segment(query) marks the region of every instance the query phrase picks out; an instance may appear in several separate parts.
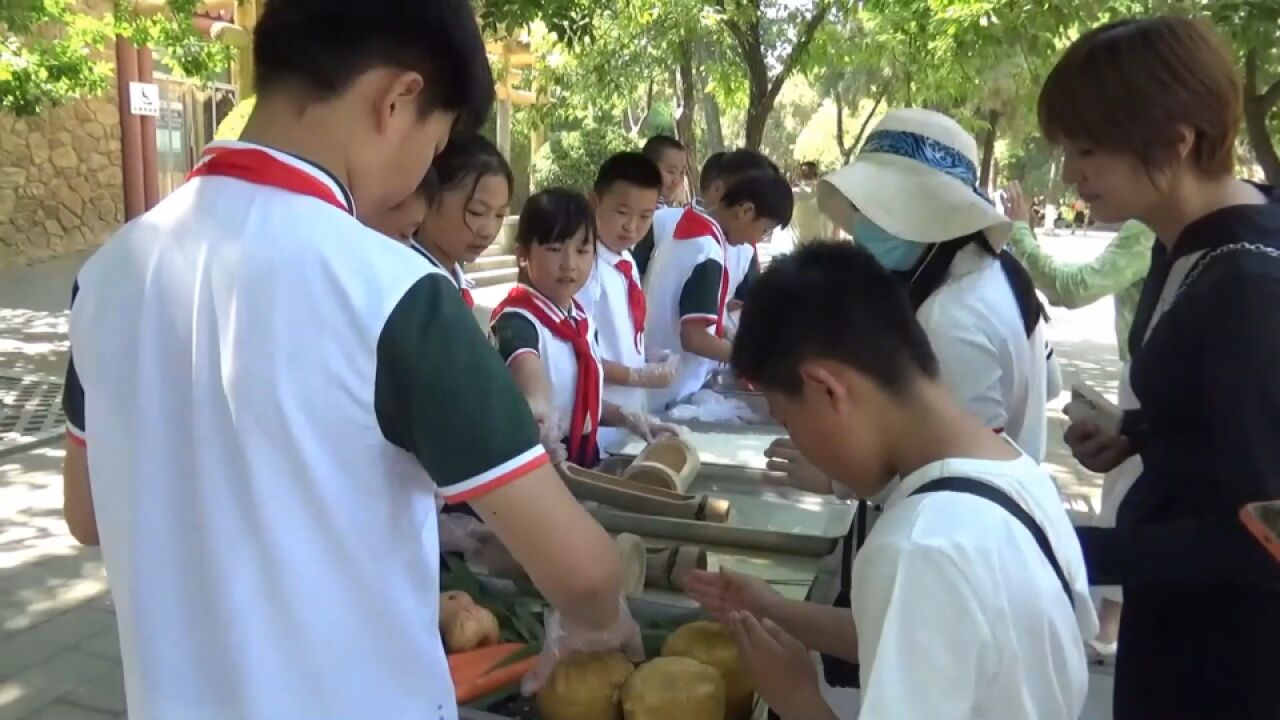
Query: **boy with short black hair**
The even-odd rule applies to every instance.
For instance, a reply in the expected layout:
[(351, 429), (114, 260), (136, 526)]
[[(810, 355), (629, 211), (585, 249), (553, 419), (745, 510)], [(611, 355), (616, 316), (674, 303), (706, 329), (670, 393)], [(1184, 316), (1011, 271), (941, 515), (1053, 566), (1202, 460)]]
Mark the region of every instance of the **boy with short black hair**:
[(64, 392), (70, 433), (64, 470), (67, 522), (80, 541), (101, 544), (117, 612), (130, 716), (138, 718), (457, 718), (456, 702), (439, 629), (440, 577), (436, 499), (472, 505), (563, 617), (534, 679), (544, 679), (562, 643), (577, 650), (624, 645), (637, 654), (639, 633), (622, 602), (619, 559), (604, 531), (569, 493), (549, 463), (527, 404), (444, 270), (360, 223), (413, 193), (452, 132), (482, 126), (494, 98), (492, 78), (472, 6), (463, 0), (269, 0), (259, 18), (254, 44), (258, 100), (240, 141), (210, 144), (187, 183), (113, 237), (80, 269), (71, 317), (72, 360)]
[[(663, 179), (657, 166), (645, 154), (625, 152), (612, 155), (600, 167), (589, 199), (593, 207), (598, 243), (594, 272), (576, 298), (594, 321), (604, 373), (604, 399), (621, 407), (642, 411), (646, 408), (645, 389), (666, 387), (674, 379), (677, 359), (650, 362), (646, 352), (644, 333), (647, 304), (631, 249), (650, 230)], [(608, 452), (617, 452), (628, 438), (627, 434), (616, 428), (602, 428), (599, 438), (601, 448)]]
[(739, 177), (706, 213), (690, 206), (672, 217), (673, 210), (664, 211), (668, 226), (658, 232), (668, 239), (658, 244), (644, 283), (649, 305), (646, 327), (647, 338), (654, 351), (668, 351), (680, 356), (680, 369), (670, 387), (649, 392), (649, 407), (656, 413), (701, 389), (717, 366), (728, 362), (731, 346), (724, 336), (725, 309), (732, 290), (728, 252), (734, 247), (755, 243), (779, 226), (789, 223), (793, 207), (789, 184), (777, 173), (765, 172)]
[(763, 698), (784, 720), (836, 718), (821, 696), (810, 650), (861, 663), (862, 720), (956, 718), (1074, 720), (1082, 710), (1089, 681), (1082, 640), (1097, 631), (1080, 548), (1052, 480), (1037, 463), (963, 410), (939, 378), (939, 365), (899, 283), (867, 251), (847, 243), (823, 241), (779, 258), (759, 279), (747, 300), (732, 355), (732, 369), (765, 393), (772, 415), (787, 427), (798, 449), (825, 474), (860, 497), (873, 497), (899, 476), (902, 480), (854, 561), (852, 611), (784, 599), (762, 582), (738, 574), (694, 572), (686, 580), (686, 590), (712, 614), (730, 624)]
[(643, 146), (642, 153), (652, 161), (659, 168), (663, 180), (659, 202), (659, 207), (670, 207), (679, 204), (688, 165), (688, 155), (685, 146), (675, 138), (665, 135), (657, 135), (650, 138)]

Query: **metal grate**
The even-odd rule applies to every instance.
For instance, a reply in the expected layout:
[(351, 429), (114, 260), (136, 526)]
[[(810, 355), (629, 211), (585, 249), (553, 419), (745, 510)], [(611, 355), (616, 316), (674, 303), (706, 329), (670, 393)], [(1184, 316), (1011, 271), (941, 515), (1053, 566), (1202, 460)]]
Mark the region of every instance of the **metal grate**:
[(57, 438), (64, 432), (66, 419), (61, 407), (62, 387), (60, 383), (0, 374), (0, 454), (20, 447)]

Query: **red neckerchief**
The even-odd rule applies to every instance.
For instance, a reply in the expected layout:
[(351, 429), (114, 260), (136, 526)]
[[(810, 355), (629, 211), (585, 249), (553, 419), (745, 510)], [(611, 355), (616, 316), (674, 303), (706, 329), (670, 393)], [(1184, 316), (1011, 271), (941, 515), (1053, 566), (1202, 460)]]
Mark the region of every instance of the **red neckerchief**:
[[(493, 311), (490, 322), (496, 321), (505, 310), (514, 309), (528, 313), (558, 338), (571, 343), (577, 363), (578, 371), (567, 449), (570, 460), (576, 461), (595, 445), (601, 410), (600, 366), (592, 349), (588, 332), (588, 323), (583, 308), (573, 300), (574, 316), (568, 317), (543, 296), (530, 288), (518, 284)], [(584, 448), (584, 436), (587, 442)]]
[(464, 286), (465, 287), (460, 287), (460, 291), (462, 299), (468, 308), (474, 309), (475, 303), (473, 295), (470, 289)]
[(276, 188), (301, 195), (316, 198), (332, 205), (349, 214), (352, 212), (343, 199), (331, 186), (308, 172), (279, 159), (265, 150), (248, 147), (211, 146), (203, 154), (201, 160), (189, 174), (187, 180), (205, 176), (228, 177), (259, 185)]
[(639, 352), (643, 352), (643, 340), (647, 311), (646, 299), (643, 291), (633, 274), (633, 267), (632, 262), (624, 258), (618, 261), (614, 266), (624, 277), (627, 283), (629, 312), (633, 323), (635, 348)]
[(720, 259), (722, 268), (715, 333), (717, 337), (724, 337), (724, 316), (730, 282), (727, 261), (727, 243), (722, 230), (716, 221), (709, 216), (691, 207), (684, 210), (673, 231), (673, 240), (688, 240), (703, 237), (713, 237), (721, 249)]

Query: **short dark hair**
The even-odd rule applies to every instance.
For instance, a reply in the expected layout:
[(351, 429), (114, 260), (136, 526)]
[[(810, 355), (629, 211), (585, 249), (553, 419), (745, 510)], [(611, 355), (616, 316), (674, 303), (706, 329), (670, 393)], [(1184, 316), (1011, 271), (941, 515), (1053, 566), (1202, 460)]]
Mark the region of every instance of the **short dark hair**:
[(709, 191), (711, 184), (720, 178), (720, 169), (727, 153), (722, 151), (711, 154), (704, 162), (699, 175), (699, 192), (704, 195)]
[(492, 175), (502, 176), (506, 181), (510, 192), (514, 192), (514, 175), (509, 163), (494, 143), (478, 133), (468, 132), (451, 137), (445, 149), (434, 159), (420, 190), (431, 204), (436, 204), (444, 193), (457, 188), (468, 182), (472, 185), (469, 197), (473, 197), (480, 181), (485, 177)]
[(1086, 143), (1108, 151), (1132, 154), (1148, 170), (1163, 168), (1175, 159), (1179, 126), (1188, 126), (1196, 132), (1190, 157), (1201, 172), (1213, 175), (1229, 175), (1233, 166), (1233, 149), (1243, 112), (1242, 85), (1230, 47), (1207, 21), (1173, 16), (1123, 20), (1095, 28), (1074, 41), (1048, 75), (1038, 99), (1039, 122), (1046, 139), (1056, 144), (1067, 141)]
[(792, 253), (778, 257), (750, 286), (733, 345), (731, 366), (739, 376), (764, 389), (795, 395), (802, 391), (800, 364), (815, 358), (841, 363), (871, 378), (891, 394), (903, 395), (916, 377), (938, 378), (938, 361), (903, 292), (902, 283), (882, 267), (869, 252), (846, 241), (828, 240), (806, 245)]
[(814, 180), (818, 179), (819, 173), (819, 167), (817, 163), (813, 161), (804, 161), (799, 166), (799, 178), (807, 180)]
[(748, 202), (754, 205), (757, 217), (772, 220), (782, 227), (790, 224), (794, 207), (794, 200), (789, 183), (780, 175), (770, 172), (756, 172), (737, 178), (727, 190), (721, 200), (720, 206), (730, 208)]
[(613, 185), (621, 182), (645, 189), (661, 190), (663, 180), (661, 172), (653, 160), (644, 154), (635, 152), (619, 152), (610, 157), (599, 167), (593, 188), (596, 195), (602, 195), (609, 191)]
[(256, 25), (253, 46), (256, 91), (265, 94), (284, 88), (296, 89), (319, 101), (341, 94), (361, 74), (378, 67), (393, 67), (420, 73), (426, 82), (419, 107), (423, 114), (438, 110), (458, 113), (458, 129), (475, 129), (484, 123), (495, 99), (494, 84), (483, 41), (471, 4), (465, 0), (433, 0), (429, 2), (402, 0), (366, 0), (356, 3), (345, 0), (269, 0)]
[(779, 167), (765, 155), (757, 151), (745, 148), (742, 148), (725, 153), (719, 165), (718, 170), (718, 177), (728, 182), (738, 176), (745, 175), (750, 173), (765, 172), (781, 175)]
[(581, 229), (586, 228), (588, 240), (595, 241), (595, 223), (587, 198), (575, 190), (563, 187), (553, 187), (538, 192), (529, 197), (521, 211), (515, 237), (515, 245), (526, 249), (536, 245), (563, 244)]
[(669, 150), (673, 150), (681, 152), (686, 152), (686, 148), (681, 142), (674, 138), (666, 135), (655, 135), (647, 140), (642, 149), (642, 153), (656, 163), (660, 163), (665, 152)]

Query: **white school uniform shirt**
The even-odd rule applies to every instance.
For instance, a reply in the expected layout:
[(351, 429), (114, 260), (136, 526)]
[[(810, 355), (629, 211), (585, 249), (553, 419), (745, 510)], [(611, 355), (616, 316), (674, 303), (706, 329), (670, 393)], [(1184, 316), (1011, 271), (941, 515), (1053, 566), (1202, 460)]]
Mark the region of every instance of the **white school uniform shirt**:
[[(630, 264), (630, 277), (639, 285), (642, 281), (630, 249), (618, 254), (602, 243), (598, 243), (595, 265), (590, 279), (576, 297), (595, 326), (600, 359), (632, 368), (643, 368), (647, 362), (643, 327), (636, 328), (630, 312), (628, 280), (617, 266), (622, 260)], [(603, 393), (603, 399), (621, 407), (647, 412), (646, 389), (605, 383)], [(598, 435), (599, 444), (607, 452), (619, 452), (631, 438), (630, 433), (622, 428), (601, 428)]]
[[(498, 340), (500, 354), (508, 365), (516, 358), (526, 354), (532, 354), (539, 358), (551, 393), (552, 408), (560, 425), (558, 436), (565, 437), (569, 432), (578, 379), (578, 362), (572, 343), (557, 336), (531, 313), (518, 308), (506, 308), (493, 319), (493, 331)], [(599, 371), (597, 376), (603, 392), (603, 369), (600, 365), (600, 350), (596, 340), (596, 327), (579, 303), (575, 303), (568, 317), (586, 317), (588, 325), (588, 336)], [(524, 285), (551, 317), (565, 317), (567, 313), (528, 285)], [(504, 320), (508, 316), (517, 316), (527, 321), (536, 334), (536, 340), (517, 329), (513, 333), (503, 332), (509, 325), (510, 319)]]
[(291, 156), (242, 143), (217, 143), (215, 149), (254, 149), (331, 193), (343, 210), (321, 199), (225, 176), (198, 176), (118, 232), (81, 268), (70, 323), (72, 355), (66, 390), (71, 436), (86, 443), (94, 506), (117, 617), (130, 717), (139, 720), (458, 717), (438, 623), (439, 571), (436, 499), (471, 500), (548, 462), (523, 399), (448, 278), (406, 247), (363, 226), (352, 214), (350, 196), (326, 171)]
[(756, 248), (749, 244), (728, 247), (726, 253), (728, 259), (729, 281), (729, 295), (731, 300), (749, 272), (751, 264), (756, 254)]
[[(1009, 461), (951, 459), (930, 464), (903, 479), (887, 501), (885, 510), (853, 563), (851, 604), (857, 629), (862, 693), (860, 720), (1077, 720), (1084, 705), (1089, 679), (1083, 642), (1098, 632), (1082, 552), (1053, 482), (1032, 458)], [(911, 493), (932, 479), (956, 475), (985, 481), (1008, 493), (1042, 527), (1066, 576), (1075, 605), (1074, 611), (1062, 586), (1031, 534), (1007, 511), (986, 499), (948, 491), (911, 497)]]
[(1002, 430), (1031, 458), (1044, 461), (1047, 432), (1047, 386), (1045, 322), (1039, 323), (1029, 338), (1026, 334), (1018, 305), (998, 260), (972, 244), (956, 254), (944, 283), (924, 302), (916, 314), (938, 359), (943, 383), (952, 390), (962, 406), (994, 430)]
[[(648, 303), (646, 339), (651, 351), (668, 351), (681, 357), (680, 366), (675, 380), (669, 387), (649, 391), (648, 404), (652, 411), (659, 412), (703, 388), (718, 366), (718, 362), (685, 351), (680, 340), (680, 329), (683, 322), (702, 322), (713, 332), (716, 324), (723, 321), (723, 306), (715, 307), (711, 302), (682, 313), (681, 299), (695, 269), (704, 263), (712, 262), (721, 268), (727, 268), (727, 243), (719, 226), (710, 216), (694, 208), (662, 210), (655, 217), (655, 248), (645, 279), (645, 291)], [(717, 290), (718, 298), (726, 298), (725, 278), (721, 277)]]

